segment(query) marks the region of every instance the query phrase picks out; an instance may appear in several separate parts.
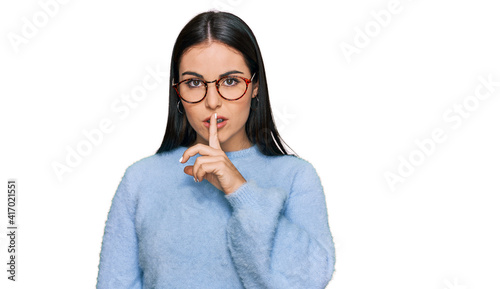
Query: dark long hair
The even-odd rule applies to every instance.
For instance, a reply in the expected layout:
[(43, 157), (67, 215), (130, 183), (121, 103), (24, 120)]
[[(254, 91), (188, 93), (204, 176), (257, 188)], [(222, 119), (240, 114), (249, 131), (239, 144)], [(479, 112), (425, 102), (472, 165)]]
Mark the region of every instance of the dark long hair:
[[(260, 50), (253, 32), (243, 20), (231, 13), (215, 11), (210, 11), (199, 14), (186, 24), (178, 36), (173, 49), (170, 71), (170, 83), (177, 83), (179, 79), (179, 70), (180, 58), (187, 49), (193, 46), (209, 40), (221, 42), (239, 51), (243, 56), (251, 74), (256, 74), (253, 80), (258, 79), (259, 86), (258, 97), (252, 98), (250, 112), (245, 127), (246, 134), (251, 143), (256, 145), (263, 154), (271, 156), (285, 155), (289, 154), (284, 148), (282, 139), (279, 135), (274, 122), (271, 109), (264, 66)], [(166, 131), (161, 145), (156, 153), (167, 152), (181, 146), (190, 146), (194, 144), (197, 135), (196, 131), (192, 128), (184, 114), (179, 113), (177, 105), (180, 99), (172, 85), (169, 91), (169, 107)]]

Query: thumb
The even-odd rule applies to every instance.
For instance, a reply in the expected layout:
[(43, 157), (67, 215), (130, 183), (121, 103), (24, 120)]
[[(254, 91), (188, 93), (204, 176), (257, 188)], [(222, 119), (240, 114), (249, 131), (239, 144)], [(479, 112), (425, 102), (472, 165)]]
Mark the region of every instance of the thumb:
[(188, 166), (184, 167), (184, 172), (189, 175), (193, 176), (193, 166)]

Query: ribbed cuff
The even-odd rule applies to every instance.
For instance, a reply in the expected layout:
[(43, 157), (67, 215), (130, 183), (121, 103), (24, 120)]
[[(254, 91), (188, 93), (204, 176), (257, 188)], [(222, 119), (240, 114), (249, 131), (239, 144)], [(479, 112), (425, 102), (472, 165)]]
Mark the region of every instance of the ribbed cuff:
[(259, 189), (254, 181), (250, 180), (245, 183), (239, 187), (236, 191), (230, 194), (225, 196), (226, 198), (233, 208), (236, 208), (246, 204), (256, 204), (256, 190)]

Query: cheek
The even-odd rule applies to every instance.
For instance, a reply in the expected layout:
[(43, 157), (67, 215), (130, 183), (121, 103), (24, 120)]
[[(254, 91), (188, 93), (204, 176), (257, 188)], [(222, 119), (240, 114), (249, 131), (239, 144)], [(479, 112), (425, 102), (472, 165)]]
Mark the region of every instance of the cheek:
[(244, 103), (242, 103), (233, 109), (231, 112), (233, 116), (234, 117), (238, 119), (238, 123), (243, 124), (245, 124), (247, 120), (250, 110), (250, 102), (248, 101)]
[(199, 117), (200, 112), (199, 112), (193, 107), (190, 108), (185, 106), (184, 111), (185, 109), (185, 115), (189, 124), (196, 130), (198, 127), (202, 125), (201, 123), (197, 123), (197, 121), (196, 121)]

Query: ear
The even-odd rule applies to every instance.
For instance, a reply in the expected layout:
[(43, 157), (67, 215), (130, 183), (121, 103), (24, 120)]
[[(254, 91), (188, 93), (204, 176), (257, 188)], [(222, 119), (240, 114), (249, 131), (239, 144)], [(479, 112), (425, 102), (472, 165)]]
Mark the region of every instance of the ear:
[(252, 83), (252, 98), (255, 98), (258, 94), (258, 90), (259, 84), (257, 80), (256, 82)]

